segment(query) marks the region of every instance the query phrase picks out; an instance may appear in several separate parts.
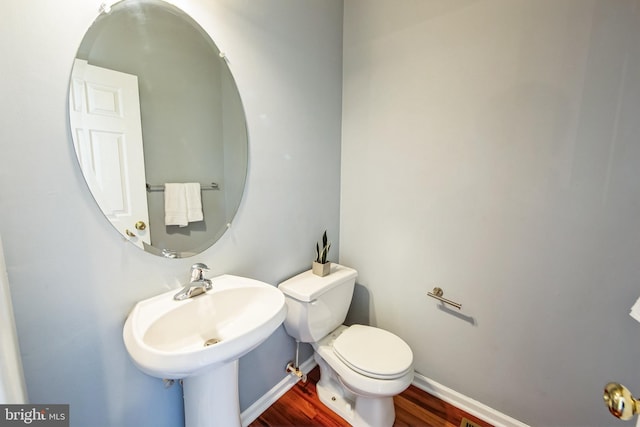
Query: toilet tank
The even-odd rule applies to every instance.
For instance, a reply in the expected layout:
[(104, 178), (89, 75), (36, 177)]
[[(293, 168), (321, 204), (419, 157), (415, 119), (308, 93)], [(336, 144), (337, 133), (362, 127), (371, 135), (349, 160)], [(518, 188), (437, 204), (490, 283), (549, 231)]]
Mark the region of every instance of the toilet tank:
[(303, 342), (317, 342), (344, 322), (352, 299), (357, 271), (332, 262), (330, 272), (327, 276), (322, 277), (315, 275), (309, 270), (299, 274), (279, 284), (278, 288), (284, 293), (288, 311), (284, 323), (287, 333), (298, 341)]

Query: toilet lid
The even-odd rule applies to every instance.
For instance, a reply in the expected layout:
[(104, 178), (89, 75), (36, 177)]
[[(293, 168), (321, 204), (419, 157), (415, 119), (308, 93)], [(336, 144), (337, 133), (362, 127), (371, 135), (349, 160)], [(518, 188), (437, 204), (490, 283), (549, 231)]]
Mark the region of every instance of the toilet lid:
[(337, 337), (333, 345), (334, 352), (339, 358), (343, 362), (356, 372), (372, 378), (386, 379), (399, 378), (412, 368), (413, 358), (411, 349), (402, 339), (388, 331), (373, 327), (361, 325), (353, 325)]

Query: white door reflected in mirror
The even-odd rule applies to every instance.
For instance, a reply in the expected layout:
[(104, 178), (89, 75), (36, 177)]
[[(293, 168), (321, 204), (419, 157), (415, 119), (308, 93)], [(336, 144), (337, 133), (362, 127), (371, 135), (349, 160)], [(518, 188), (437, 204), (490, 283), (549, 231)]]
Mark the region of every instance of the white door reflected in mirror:
[(104, 214), (122, 235), (136, 245), (143, 249), (143, 243), (150, 244), (150, 233), (148, 229), (135, 229), (134, 225), (138, 222), (149, 223), (148, 216), (138, 82), (137, 76), (91, 65), (84, 60), (76, 59), (74, 63), (69, 98), (70, 123), (76, 153), (85, 179), (96, 201)]

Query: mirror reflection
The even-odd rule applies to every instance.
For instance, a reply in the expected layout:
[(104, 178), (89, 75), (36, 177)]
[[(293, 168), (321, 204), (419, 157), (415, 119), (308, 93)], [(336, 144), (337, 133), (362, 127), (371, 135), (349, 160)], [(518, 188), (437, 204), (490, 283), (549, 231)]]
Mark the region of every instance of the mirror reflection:
[(239, 94), (225, 59), (208, 35), (193, 19), (177, 8), (160, 0), (123, 0), (99, 15), (87, 32), (74, 60), (69, 95), (69, 116), (71, 133), (79, 163), (88, 186), (105, 216), (124, 237), (146, 251), (168, 257), (183, 257), (197, 254), (214, 243), (228, 228), (242, 198), (247, 168), (248, 145), (245, 118)]

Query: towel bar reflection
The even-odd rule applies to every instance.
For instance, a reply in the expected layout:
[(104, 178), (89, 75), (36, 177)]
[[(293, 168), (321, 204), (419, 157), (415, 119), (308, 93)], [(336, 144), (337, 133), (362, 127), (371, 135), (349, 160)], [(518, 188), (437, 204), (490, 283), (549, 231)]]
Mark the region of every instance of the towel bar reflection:
[(428, 292), (427, 295), (440, 301), (446, 304), (448, 304), (460, 310), (462, 306), (461, 304), (447, 299), (443, 298), (443, 291), (442, 289), (438, 287), (434, 287), (433, 291), (432, 292)]
[[(164, 190), (164, 185), (151, 185), (147, 183), (146, 188), (147, 192), (163, 192)], [(212, 183), (208, 185), (201, 185), (201, 190), (219, 190), (219, 185), (216, 183)]]

